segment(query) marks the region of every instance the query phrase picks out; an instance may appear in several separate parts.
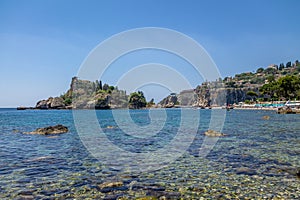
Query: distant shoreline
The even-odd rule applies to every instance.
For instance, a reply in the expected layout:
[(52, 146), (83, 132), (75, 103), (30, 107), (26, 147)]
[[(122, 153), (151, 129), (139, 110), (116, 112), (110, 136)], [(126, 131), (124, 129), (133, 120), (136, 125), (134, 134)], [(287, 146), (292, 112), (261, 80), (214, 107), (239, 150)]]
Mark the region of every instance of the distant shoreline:
[(157, 109), (180, 109), (178, 108), (186, 109), (190, 109), (209, 110), (224, 109), (231, 110), (266, 110), (277, 111), (278, 108), (276, 107), (235, 107), (231, 109), (224, 108), (220, 107), (209, 107), (205, 108), (197, 107), (192, 107), (185, 106), (181, 107), (177, 106), (179, 107), (166, 108), (162, 107), (153, 107), (137, 109), (122, 108), (108, 109), (40, 109), (29, 107), (24, 107), (6, 108), (0, 108), (1, 109), (6, 109), (25, 110), (122, 110), (126, 109), (133, 110), (138, 110)]

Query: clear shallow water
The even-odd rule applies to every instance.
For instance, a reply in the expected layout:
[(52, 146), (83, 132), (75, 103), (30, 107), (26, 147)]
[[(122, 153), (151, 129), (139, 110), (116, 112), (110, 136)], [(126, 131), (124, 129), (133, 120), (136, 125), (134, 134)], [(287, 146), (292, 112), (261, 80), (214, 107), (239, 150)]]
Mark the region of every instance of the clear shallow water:
[[(63, 110), (57, 111), (42, 111), (34, 110), (18, 111), (10, 109), (0, 109), (0, 199), (75, 199), (94, 198), (103, 199), (132, 199), (145, 196), (164, 197), (168, 199), (217, 199), (229, 199), (236, 198), (245, 199), (258, 198), (277, 199), (300, 199), (300, 179), (295, 175), (300, 166), (300, 115), (279, 115), (272, 111), (260, 111), (232, 110), (226, 113), (226, 120), (222, 131), (228, 136), (220, 138), (214, 148), (205, 158), (199, 157), (199, 149), (204, 139), (203, 132), (208, 129), (211, 110), (189, 110), (189, 112), (199, 112), (200, 118), (198, 132), (193, 142), (184, 155), (162, 169), (154, 171), (138, 173), (131, 173), (106, 166), (91, 155), (83, 145), (75, 128), (72, 111)], [(117, 128), (110, 111), (96, 111), (100, 124), (105, 130), (106, 136), (115, 144), (128, 151), (139, 153), (152, 151), (162, 147), (170, 141), (176, 135), (180, 121), (180, 109), (169, 109), (167, 113), (167, 123), (159, 134), (147, 139), (136, 138), (125, 134)], [(23, 133), (37, 128), (56, 124), (62, 124), (69, 127), (70, 132), (56, 137), (49, 137), (37, 135), (27, 135)], [(134, 123), (145, 126), (151, 122), (147, 110), (136, 110), (131, 112)], [(104, 183), (115, 183), (122, 182), (118, 186), (102, 187)], [(271, 116), (269, 120), (262, 120), (265, 115)], [(115, 128), (106, 128), (110, 126)]]

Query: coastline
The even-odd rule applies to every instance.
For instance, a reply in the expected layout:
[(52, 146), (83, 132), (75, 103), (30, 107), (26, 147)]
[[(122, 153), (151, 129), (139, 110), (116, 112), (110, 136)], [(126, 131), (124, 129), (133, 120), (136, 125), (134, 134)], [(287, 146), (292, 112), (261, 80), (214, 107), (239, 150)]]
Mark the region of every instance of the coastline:
[(235, 107), (232, 109), (239, 110), (264, 110), (273, 111), (277, 111), (278, 108), (276, 107)]
[(89, 108), (91, 109), (83, 108), (85, 109), (71, 108), (65, 108), (47, 109), (43, 109), (31, 107), (20, 107), (12, 108), (10, 109), (23, 110), (122, 110), (127, 109), (136, 110), (155, 109), (180, 109), (178, 108), (187, 109), (197, 109), (201, 110), (214, 109), (218, 109), (237, 110), (270, 110), (275, 111), (279, 108), (271, 107), (273, 108), (265, 107), (236, 107), (229, 109), (221, 107), (204, 107), (206, 108), (201, 107), (185, 106), (179, 107), (181, 106), (178, 106), (174, 107), (166, 107), (168, 108), (162, 107), (151, 107), (135, 109), (127, 108), (117, 108), (99, 109), (95, 109)]

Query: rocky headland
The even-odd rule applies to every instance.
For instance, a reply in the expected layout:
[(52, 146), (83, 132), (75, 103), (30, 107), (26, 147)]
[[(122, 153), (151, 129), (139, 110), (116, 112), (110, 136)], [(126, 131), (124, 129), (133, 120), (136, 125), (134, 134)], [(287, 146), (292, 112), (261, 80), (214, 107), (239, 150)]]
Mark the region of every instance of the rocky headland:
[(236, 105), (242, 102), (249, 104), (253, 104), (257, 102), (286, 101), (290, 99), (300, 99), (300, 63), (297, 59), (294, 63), (288, 62), (286, 65), (282, 63), (279, 65), (272, 64), (265, 68), (260, 67), (254, 72), (246, 72), (239, 74), (237, 74), (233, 77), (227, 77), (213, 81), (207, 81), (198, 86), (194, 89), (184, 90), (177, 94), (172, 93), (161, 101), (159, 102), (159, 106), (164, 108), (177, 107), (195, 107), (206, 108)]
[(36, 103), (35, 107), (18, 107), (17, 110), (36, 109), (46, 110), (51, 109), (119, 109), (123, 108), (138, 109), (144, 108), (148, 106), (153, 104), (153, 99), (151, 102), (147, 103), (145, 98), (143, 92), (140, 91), (131, 93), (132, 94), (127, 95), (125, 90), (120, 90), (116, 87), (105, 84), (103, 86), (101, 81), (96, 81), (94, 82), (86, 80), (81, 80), (76, 77), (73, 77), (71, 82), (70, 87), (67, 92), (62, 95), (58, 97), (50, 97), (47, 99), (40, 100)]

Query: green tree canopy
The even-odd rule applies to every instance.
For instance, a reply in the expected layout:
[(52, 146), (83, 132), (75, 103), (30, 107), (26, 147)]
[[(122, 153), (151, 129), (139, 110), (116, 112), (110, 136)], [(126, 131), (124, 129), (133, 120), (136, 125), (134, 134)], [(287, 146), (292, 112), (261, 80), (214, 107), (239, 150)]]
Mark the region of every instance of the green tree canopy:
[(248, 95), (254, 97), (252, 96), (257, 96), (259, 95), (255, 92), (251, 90), (252, 91), (248, 91), (247, 94)]
[(288, 75), (284, 77), (282, 77), (277, 81), (278, 87), (278, 95), (279, 95), (287, 99), (294, 98), (298, 97), (297, 96), (297, 91), (300, 90), (300, 81), (299, 77)]
[(300, 95), (300, 80), (299, 76), (290, 75), (286, 75), (286, 76), (279, 78), (277, 81), (271, 82), (262, 86), (260, 89), (260, 91), (262, 94), (266, 94), (271, 96), (271, 98), (286, 98), (284, 99), (300, 98), (299, 93)]
[(146, 99), (144, 96), (143, 92), (141, 91), (137, 91), (139, 92), (134, 92), (130, 94), (129, 99), (129, 108), (138, 109), (146, 107), (147, 104)]
[(283, 63), (282, 62), (279, 66), (279, 69), (280, 71), (284, 69), (285, 67)]
[(264, 70), (265, 69), (261, 67), (257, 69), (256, 73), (262, 73)]
[(109, 85), (105, 83), (102, 88), (105, 92), (106, 91), (109, 89)]

